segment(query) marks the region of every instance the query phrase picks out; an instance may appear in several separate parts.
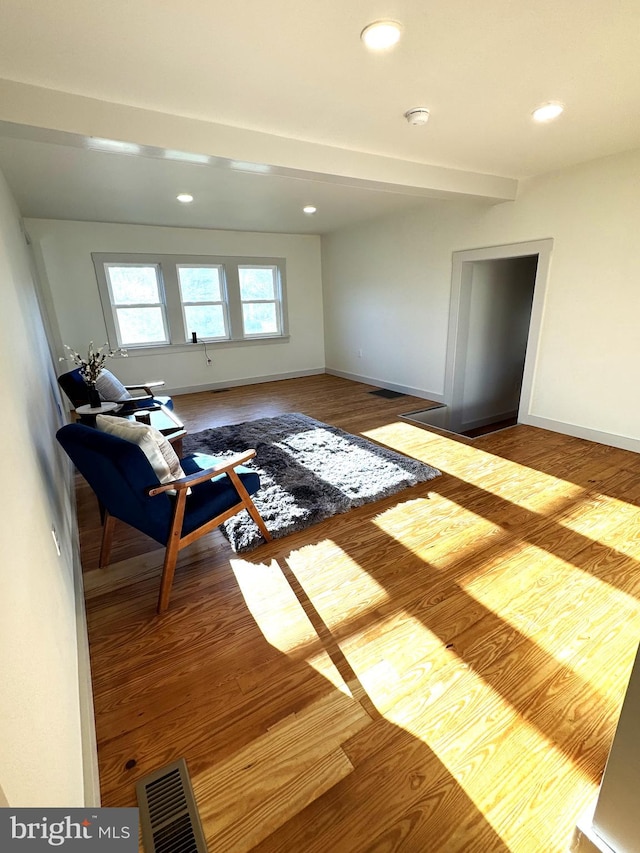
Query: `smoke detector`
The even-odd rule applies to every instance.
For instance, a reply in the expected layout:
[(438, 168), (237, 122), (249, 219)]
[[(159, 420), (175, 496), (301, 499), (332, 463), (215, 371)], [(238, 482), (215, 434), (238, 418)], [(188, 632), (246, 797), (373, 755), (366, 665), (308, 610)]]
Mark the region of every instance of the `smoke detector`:
[(404, 113), (404, 116), (409, 124), (415, 126), (420, 126), (424, 125), (428, 122), (430, 114), (428, 108), (413, 108)]

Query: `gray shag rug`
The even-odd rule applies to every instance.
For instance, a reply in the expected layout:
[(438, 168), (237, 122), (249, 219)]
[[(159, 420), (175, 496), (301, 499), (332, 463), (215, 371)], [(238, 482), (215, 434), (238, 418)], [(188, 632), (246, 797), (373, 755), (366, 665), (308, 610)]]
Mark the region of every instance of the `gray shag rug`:
[[(439, 476), (441, 472), (428, 465), (298, 413), (291, 413), (272, 418), (265, 418), (206, 430), (186, 436), (183, 443), (184, 454), (203, 453), (222, 458), (254, 447), (257, 455), (247, 466), (260, 473), (261, 485), (253, 500), (273, 538), (280, 538), (337, 514), (396, 493), (406, 488)], [(234, 551), (239, 553), (251, 550), (264, 541), (246, 510), (231, 518), (222, 527)]]

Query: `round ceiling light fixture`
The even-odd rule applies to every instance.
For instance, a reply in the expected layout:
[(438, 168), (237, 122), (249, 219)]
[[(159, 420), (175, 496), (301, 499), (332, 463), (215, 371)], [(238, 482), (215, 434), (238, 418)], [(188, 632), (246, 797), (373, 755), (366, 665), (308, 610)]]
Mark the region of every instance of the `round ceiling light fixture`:
[(178, 201), (185, 204), (187, 203), (191, 203), (194, 199), (193, 195), (192, 195), (188, 193), (181, 193), (176, 197)]
[(400, 39), (402, 27), (398, 22), (390, 20), (382, 20), (368, 24), (362, 31), (360, 36), (365, 46), (372, 50), (385, 50), (394, 46)]
[(564, 110), (563, 105), (557, 102), (550, 102), (542, 105), (532, 111), (532, 116), (535, 121), (542, 123), (551, 121), (561, 115)]
[(303, 212), (308, 215), (312, 215), (316, 213), (317, 212), (317, 208), (315, 206), (311, 205), (305, 205), (307, 206), (303, 207)]
[(430, 114), (428, 108), (418, 107), (409, 110), (404, 113), (404, 117), (410, 125), (417, 126), (423, 126), (428, 122)]

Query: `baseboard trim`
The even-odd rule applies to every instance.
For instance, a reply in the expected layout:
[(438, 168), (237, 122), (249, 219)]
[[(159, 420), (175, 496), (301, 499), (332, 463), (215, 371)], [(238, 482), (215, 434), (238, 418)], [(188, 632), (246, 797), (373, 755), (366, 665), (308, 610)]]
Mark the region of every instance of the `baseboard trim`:
[[(99, 807), (101, 803), (98, 757), (89, 644), (83, 577), (80, 554), (77, 516), (74, 510), (72, 517), (73, 578), (74, 582), (79, 699), (84, 800), (84, 807)], [(74, 486), (72, 479), (71, 492), (71, 500), (75, 506)]]
[[(372, 377), (326, 367), (321, 367), (302, 370), (215, 382), (198, 385), (167, 388), (165, 393), (177, 395), (224, 389), (324, 374), (331, 375), (376, 387), (381, 387), (423, 399), (445, 404), (444, 394)], [(640, 453), (640, 440), (564, 422), (529, 414), (519, 418), (521, 423), (638, 453)]]
[(439, 403), (444, 403), (444, 394), (433, 392), (394, 383), (384, 380), (377, 379), (373, 377), (363, 376), (330, 368), (326, 368), (321, 372), (365, 384), (384, 388)]
[(163, 388), (161, 392), (171, 395), (177, 395), (203, 392), (264, 383), (324, 374), (325, 368), (313, 368), (304, 370), (268, 375), (250, 378), (234, 379), (198, 385), (167, 388)]
[(576, 437), (630, 451), (640, 453), (640, 440), (628, 437), (596, 430), (574, 424), (558, 421), (534, 415), (527, 415), (521, 417), (519, 422), (525, 424)]
[(594, 801), (581, 816), (578, 821), (569, 848), (572, 853), (616, 853), (596, 832), (593, 825), (593, 817), (595, 806)]

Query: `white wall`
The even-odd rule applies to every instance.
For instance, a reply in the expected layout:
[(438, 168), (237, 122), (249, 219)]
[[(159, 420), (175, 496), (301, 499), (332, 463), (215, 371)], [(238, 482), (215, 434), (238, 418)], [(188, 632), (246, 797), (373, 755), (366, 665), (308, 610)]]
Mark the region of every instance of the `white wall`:
[(640, 653), (637, 653), (614, 738), (607, 761), (593, 817), (593, 826), (597, 834), (612, 850), (630, 853), (638, 850), (638, 840), (640, 836), (640, 816), (637, 806), (637, 794), (640, 783), (640, 734), (638, 730), (638, 720), (640, 713)]
[[(530, 422), (640, 450), (640, 386), (636, 377), (640, 360), (640, 336), (637, 329), (640, 306), (638, 231), (640, 220), (640, 150), (592, 162), (525, 182), (518, 200), (488, 207), (452, 202), (418, 209), (334, 233), (323, 238), (327, 368), (371, 378), (378, 382), (412, 387), (437, 400), (444, 390), (444, 357), (450, 289), (452, 251), (553, 237), (554, 245), (529, 415)], [(354, 353), (359, 347), (364, 351), (361, 360)]]
[(226, 383), (322, 371), (324, 367), (323, 315), (319, 236), (308, 236), (207, 230), (31, 219), (26, 221), (26, 227), (42, 258), (63, 342), (83, 352), (92, 339), (98, 346), (107, 340), (91, 252), (125, 252), (285, 257), (290, 341), (208, 348), (214, 363), (208, 367), (201, 346), (185, 352), (136, 354), (128, 359), (111, 362), (109, 366), (124, 383), (148, 379), (165, 379), (168, 392), (189, 388), (222, 386)]
[[(81, 806), (84, 800), (79, 683), (73, 567), (77, 558), (69, 484), (69, 468), (53, 437), (61, 419), (54, 373), (43, 329), (24, 236), (20, 228), (18, 211), (0, 172), (0, 381), (3, 397), (4, 472), (0, 535), (2, 554), (0, 585), (0, 786), (10, 806)], [(62, 557), (57, 556), (50, 530), (54, 523), (62, 541)]]
[(456, 202), (431, 202), (407, 213), (387, 217), (323, 237), (322, 263), (325, 304), (325, 339), (327, 368), (369, 378), (386, 385), (399, 384), (428, 398), (440, 400), (444, 391), (444, 377), (451, 278), (451, 246), (457, 242), (460, 229), (475, 221), (483, 207), (476, 204)]

